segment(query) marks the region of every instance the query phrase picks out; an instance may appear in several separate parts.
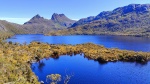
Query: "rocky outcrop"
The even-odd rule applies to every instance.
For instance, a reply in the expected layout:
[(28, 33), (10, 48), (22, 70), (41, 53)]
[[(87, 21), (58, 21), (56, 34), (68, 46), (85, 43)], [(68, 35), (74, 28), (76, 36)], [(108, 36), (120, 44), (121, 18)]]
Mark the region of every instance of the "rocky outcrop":
[(63, 14), (58, 14), (54, 13), (51, 18), (52, 19), (46, 19), (42, 17), (38, 14), (36, 15), (23, 25), (24, 29), (27, 29), (25, 30), (29, 31), (29, 33), (35, 34), (39, 33), (38, 34), (40, 33), (41, 34), (45, 33), (49, 31), (52, 31), (62, 29), (66, 29), (66, 28), (71, 26), (75, 21), (73, 20), (71, 20), (68, 18)]
[(73, 25), (74, 22), (75, 24), (75, 21), (70, 19), (63, 14), (60, 14), (54, 13), (51, 18), (51, 20), (55, 22), (55, 23), (59, 23), (62, 27), (63, 26), (69, 27)]
[(80, 25), (86, 24), (92, 22), (93, 21), (105, 19), (107, 20), (111, 18), (112, 16), (114, 19), (114, 15), (117, 19), (117, 17), (122, 17), (124, 15), (128, 15), (130, 13), (134, 13), (138, 14), (150, 12), (150, 4), (130, 4), (130, 5), (122, 7), (119, 7), (115, 9), (112, 11), (104, 11), (97, 15), (98, 16), (93, 17), (89, 17), (82, 19), (81, 19), (72, 25), (72, 27), (74, 27)]
[[(25, 24), (23, 25), (28, 24), (41, 23), (44, 21), (46, 21), (46, 19), (45, 19), (38, 14), (36, 15), (31, 19), (27, 22), (23, 23)], [(48, 21), (48, 20), (47, 19), (47, 21)]]

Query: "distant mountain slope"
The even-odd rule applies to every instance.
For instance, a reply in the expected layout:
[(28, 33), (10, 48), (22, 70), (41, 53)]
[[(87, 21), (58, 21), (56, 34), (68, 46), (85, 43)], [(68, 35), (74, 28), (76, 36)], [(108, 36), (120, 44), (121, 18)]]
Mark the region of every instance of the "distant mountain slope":
[(71, 26), (75, 21), (71, 20), (68, 18), (63, 14), (58, 14), (54, 13), (51, 18), (52, 19), (46, 19), (42, 17), (39, 15), (37, 15), (35, 16), (23, 25), (24, 29), (28, 30), (30, 33), (45, 33), (49, 31), (63, 29)]
[(0, 20), (0, 39), (4, 39), (9, 37), (15, 34), (22, 34), (27, 33), (27, 31), (23, 29), (24, 28), (20, 25), (13, 23), (8, 22), (3, 20)]
[(51, 32), (48, 34), (54, 34), (58, 35), (63, 34), (103, 34), (120, 35), (126, 35), (143, 36), (150, 37), (150, 4), (130, 4), (130, 5), (122, 7), (117, 8), (112, 11), (101, 12), (101, 13), (96, 16), (89, 17), (87, 18), (81, 19), (73, 24), (72, 26), (73, 27), (66, 30), (59, 31), (55, 32)]

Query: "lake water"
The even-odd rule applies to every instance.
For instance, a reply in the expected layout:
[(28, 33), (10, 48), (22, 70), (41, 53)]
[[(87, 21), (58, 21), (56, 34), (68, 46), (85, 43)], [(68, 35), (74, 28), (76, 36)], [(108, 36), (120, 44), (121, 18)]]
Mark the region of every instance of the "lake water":
[[(66, 74), (73, 74), (68, 84), (150, 84), (150, 62), (147, 62), (149, 63), (143, 65), (138, 63), (132, 62), (109, 62), (105, 64), (102, 64), (97, 61), (91, 60), (86, 59), (88, 58), (84, 58), (84, 55), (78, 55), (80, 54), (71, 56), (65, 55), (63, 55), (56, 59), (51, 58), (47, 59), (43, 59), (38, 63), (34, 63), (31, 65), (32, 69), (33, 72), (39, 77), (39, 81), (43, 81), (47, 84), (46, 81), (46, 76), (50, 74), (54, 74), (57, 73), (62, 75), (62, 81), (57, 84), (63, 84), (63, 78)], [(29, 43), (33, 41), (37, 41), (42, 42), (54, 44), (77, 44), (91, 42), (99, 45), (103, 45), (108, 48), (115, 48), (131, 50), (138, 51), (143, 51), (150, 52), (150, 39), (146, 38), (137, 37), (117, 36), (97, 36), (93, 35), (87, 36), (82, 35), (74, 36), (54, 36), (34, 35), (18, 35), (6, 40), (9, 41), (21, 43), (25, 43), (23, 42)]]
[[(32, 65), (32, 69), (39, 78), (39, 81), (43, 80), (45, 83), (46, 84), (46, 76), (50, 74), (55, 74), (57, 73), (62, 75), (62, 77), (66, 76), (65, 72), (68, 74), (73, 74), (74, 76), (70, 79), (69, 84), (150, 84), (150, 62), (146, 63), (148, 64), (142, 65), (137, 63), (123, 62), (109, 62), (105, 64), (102, 64), (97, 61), (91, 60), (89, 60), (82, 55), (71, 56), (67, 56), (63, 55), (64, 56), (60, 56), (59, 59), (55, 59), (51, 58), (46, 60), (46, 59), (41, 60), (41, 63), (33, 63)], [(63, 84), (63, 79), (62, 80), (62, 81), (57, 84)]]
[(12, 38), (6, 40), (9, 41), (21, 43), (29, 43), (33, 41), (43, 42), (53, 44), (74, 44), (72, 45), (76, 44), (87, 43), (89, 42), (101, 45), (103, 45), (108, 48), (115, 48), (131, 50), (137, 51), (141, 51), (150, 52), (150, 38), (135, 37), (125, 36), (109, 36), (99, 35), (101, 36), (97, 35), (84, 35), (68, 36), (46, 36), (39, 34), (33, 35), (34, 34), (30, 35), (17, 35), (12, 37)]

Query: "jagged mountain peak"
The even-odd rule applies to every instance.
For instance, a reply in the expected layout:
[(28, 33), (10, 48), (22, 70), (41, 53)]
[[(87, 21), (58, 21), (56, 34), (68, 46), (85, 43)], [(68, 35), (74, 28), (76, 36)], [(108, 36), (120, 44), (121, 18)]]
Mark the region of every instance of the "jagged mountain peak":
[(55, 13), (54, 12), (52, 16), (65, 16), (62, 12), (62, 14)]
[(71, 26), (75, 21), (68, 18), (63, 14), (59, 14), (55, 13), (53, 14), (51, 19), (46, 19), (42, 17), (38, 14), (36, 15), (28, 21), (29, 22), (24, 23), (24, 28), (28, 30), (32, 33), (41, 33), (46, 32), (51, 30), (55, 30), (67, 28)]
[(90, 17), (89, 19), (89, 17), (82, 19), (81, 19), (73, 24), (72, 27), (74, 27), (80, 25), (87, 24), (93, 21), (98, 20), (106, 19), (107, 21), (107, 19), (116, 18), (126, 15), (131, 15), (129, 14), (138, 15), (143, 14), (150, 13), (150, 4), (129, 4), (129, 5), (121, 7), (119, 7), (111, 11), (104, 11), (100, 13), (96, 16), (94, 17)]
[(150, 11), (150, 4), (129, 4), (129, 5), (122, 7), (117, 8), (114, 10), (112, 11), (115, 12), (119, 12), (123, 14), (131, 13), (134, 12), (138, 13), (142, 13)]
[(38, 14), (33, 17), (37, 18), (41, 18), (42, 17)]
[(51, 18), (51, 20), (56, 21), (63, 20), (66, 19), (64, 20), (68, 19), (66, 20), (70, 19), (68, 18), (63, 14), (60, 14), (54, 13)]
[(60, 14), (54, 13), (51, 18), (51, 20), (55, 22), (56, 23), (58, 23), (63, 26), (70, 27), (75, 21), (70, 19), (63, 14)]
[(42, 17), (38, 14), (36, 15), (31, 19), (45, 19)]
[(44, 22), (42, 21), (47, 21), (47, 19), (45, 19), (38, 14), (36, 15), (29, 20), (30, 21), (23, 23), (26, 24), (39, 23)]
[(150, 8), (150, 4), (130, 4), (127, 6), (124, 7), (131, 7), (138, 8), (145, 7), (149, 9)]
[(97, 15), (95, 19), (93, 20), (96, 20), (104, 17), (104, 18), (108, 16), (118, 14), (118, 15), (122, 15), (130, 13), (138, 13), (136, 14), (140, 13), (144, 13), (150, 11), (150, 4), (129, 4), (129, 5), (121, 7), (119, 7), (115, 9), (112, 11), (104, 11)]

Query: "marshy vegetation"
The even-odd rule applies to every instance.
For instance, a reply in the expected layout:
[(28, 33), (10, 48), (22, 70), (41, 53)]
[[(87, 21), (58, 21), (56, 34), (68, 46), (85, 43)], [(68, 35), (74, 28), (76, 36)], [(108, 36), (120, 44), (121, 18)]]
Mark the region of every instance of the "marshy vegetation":
[[(64, 78), (64, 80), (63, 80), (61, 75), (59, 74), (49, 74), (51, 75), (47, 75), (46, 80), (47, 83), (54, 84), (58, 84), (58, 82), (63, 81), (65, 83), (63, 84), (68, 84), (68, 83), (73, 75), (74, 74), (66, 74)], [(43, 81), (40, 82), (45, 83)]]
[(3, 40), (9, 38), (15, 34), (12, 33), (0, 32), (0, 40)]
[(25, 84), (39, 84), (38, 79), (32, 71), (30, 67), (30, 65), (32, 62), (39, 61), (40, 59), (52, 57), (53, 58), (57, 58), (61, 55), (69, 54), (67, 55), (78, 54), (83, 53), (85, 57), (102, 62), (115, 61), (121, 60), (124, 61), (135, 61), (143, 63), (147, 62), (150, 58), (150, 53), (148, 52), (137, 52), (125, 50), (121, 50), (114, 48), (110, 49), (103, 47), (105, 46), (96, 45), (91, 43), (72, 45), (63, 45), (65, 44), (60, 45), (48, 44), (47, 43), (33, 42), (27, 45), (25, 44), (14, 43), (10, 42), (6, 42), (0, 41), (0, 83), (6, 83)]

